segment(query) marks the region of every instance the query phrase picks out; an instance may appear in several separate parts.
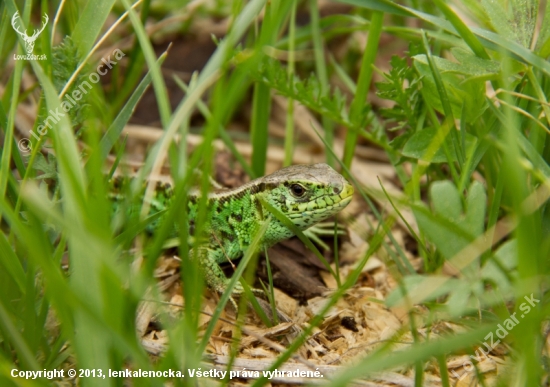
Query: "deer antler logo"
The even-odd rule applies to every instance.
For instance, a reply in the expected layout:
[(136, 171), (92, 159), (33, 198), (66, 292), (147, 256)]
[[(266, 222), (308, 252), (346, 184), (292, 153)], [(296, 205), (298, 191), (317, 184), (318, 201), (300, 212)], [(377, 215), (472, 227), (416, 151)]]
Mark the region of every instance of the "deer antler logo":
[(16, 26), (16, 22), (20, 17), (17, 11), (12, 18), (11, 23), (13, 28), (23, 39), (25, 43), (25, 49), (29, 55), (33, 52), (35, 42), (38, 37), (45, 28), (49, 20), (48, 14), (44, 14), (43, 18), (44, 20), (43, 24), (40, 30), (35, 29), (33, 35), (29, 37), (26, 33), (26, 29), (24, 32), (20, 31), (18, 26)]

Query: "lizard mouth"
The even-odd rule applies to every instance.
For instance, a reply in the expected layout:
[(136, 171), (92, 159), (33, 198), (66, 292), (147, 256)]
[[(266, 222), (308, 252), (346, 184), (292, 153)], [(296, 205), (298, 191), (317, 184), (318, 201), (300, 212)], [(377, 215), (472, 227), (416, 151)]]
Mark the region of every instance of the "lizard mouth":
[(346, 182), (345, 184), (344, 182), (344, 187), (342, 191), (339, 196), (342, 198), (342, 201), (348, 200), (346, 204), (349, 203), (354, 192), (354, 189), (352, 185)]
[(301, 211), (292, 213), (287, 215), (290, 218), (300, 218), (305, 216), (309, 216), (323, 218), (327, 218), (338, 212), (345, 207), (351, 202), (354, 191), (354, 189), (352, 185), (347, 182), (343, 184), (343, 188), (339, 194), (331, 195), (325, 195), (324, 198), (325, 206), (319, 206)]
[[(343, 187), (339, 193), (339, 194), (330, 197), (330, 199), (335, 203), (331, 206), (328, 206), (324, 208), (335, 207), (345, 207), (351, 201), (354, 191), (354, 189), (352, 185), (347, 182), (343, 183)], [(337, 196), (340, 200), (334, 200)]]
[(324, 210), (333, 213), (335, 209), (338, 211), (342, 209), (348, 205), (351, 201), (353, 196), (354, 190), (353, 186), (346, 182), (342, 190), (338, 196), (340, 200), (329, 206), (319, 209)]

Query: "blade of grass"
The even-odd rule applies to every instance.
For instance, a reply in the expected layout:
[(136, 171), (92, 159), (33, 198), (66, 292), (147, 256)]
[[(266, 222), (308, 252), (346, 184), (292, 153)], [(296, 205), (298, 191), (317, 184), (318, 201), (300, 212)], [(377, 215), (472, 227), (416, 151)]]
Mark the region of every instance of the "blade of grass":
[[(8, 112), (7, 122), (4, 128), (4, 144), (6, 144), (3, 149), (0, 164), (0, 196), (4, 196), (6, 193), (8, 178), (12, 156), (12, 147), (11, 145), (14, 141), (15, 116), (18, 103), (22, 76), (23, 65), (24, 61), (16, 61), (12, 78), (13, 82), (11, 90), (10, 105)], [(12, 17), (18, 12), (15, 4), (13, 0), (6, 2), (7, 14)], [(30, 2), (27, 2), (24, 19), (28, 21), (30, 12)], [(21, 45), (18, 45), (17, 51), (18, 55), (22, 53)], [(0, 223), (2, 219), (0, 215)]]
[[(100, 150), (102, 158), (106, 158), (113, 146), (131, 117), (138, 103), (148, 87), (152, 79), (152, 74), (150, 69), (132, 94), (113, 122), (106, 131), (100, 143)], [(168, 54), (168, 49), (159, 56), (159, 57), (156, 63), (159, 69), (161, 67)]]
[[(285, 131), (284, 150), (285, 155), (283, 162), (283, 166), (288, 166), (292, 164), (295, 137), (294, 126), (294, 101), (292, 98), (288, 98), (287, 104)], [(292, 0), (292, 5), (289, 24), (289, 45), (287, 69), (287, 75), (289, 84), (289, 88), (293, 88), (295, 68), (295, 45), (296, 23), (296, 16), (297, 0)]]
[[(274, 322), (276, 319), (277, 314), (274, 314), (274, 321), (271, 321), (264, 311), (255, 297), (250, 286), (247, 282), (241, 279), (240, 283), (244, 290), (244, 294), (239, 305), (239, 314), (243, 314), (247, 311), (246, 305), (246, 301), (249, 301), (253, 308), (256, 313), (262, 321), (265, 326), (270, 327), (274, 326)], [(255, 272), (256, 266), (253, 267), (253, 270), (249, 268), (253, 266), (249, 263), (246, 271), (253, 274)], [(245, 276), (247, 274), (245, 271)]]
[(490, 58), (483, 46), (475, 35), (471, 31), (462, 20), (455, 13), (443, 0), (434, 0), (436, 6), (440, 9), (443, 14), (451, 23), (467, 45), (471, 48), (474, 53), (480, 58), (489, 60)]
[(9, 339), (18, 355), (18, 357), (26, 367), (32, 370), (38, 370), (41, 368), (38, 362), (36, 361), (32, 352), (28, 346), (25, 339), (13, 323), (2, 302), (0, 302), (0, 326), (5, 334), (4, 339)]
[[(141, 184), (146, 173), (151, 171), (155, 174), (159, 172), (162, 165), (168, 148), (183, 121), (190, 115), (191, 110), (204, 91), (219, 77), (218, 73), (228, 58), (229, 53), (235, 43), (237, 43), (253, 20), (257, 16), (264, 5), (266, 0), (253, 0), (247, 4), (243, 11), (235, 21), (229, 33), (219, 45), (217, 49), (201, 72), (197, 80), (196, 87), (192, 87), (192, 92), (185, 96), (172, 116), (170, 123), (157, 146), (152, 149), (140, 174), (136, 181), (136, 185)], [(148, 185), (144, 199), (146, 203), (151, 198), (153, 190), (152, 181)], [(144, 205), (141, 212), (143, 217), (147, 212), (147, 205)]]
[[(72, 275), (69, 282), (60, 268), (57, 260), (52, 260), (52, 254), (48, 245), (49, 241), (42, 231), (43, 218), (66, 232), (69, 248), (69, 254), (74, 254), (70, 244), (76, 240), (84, 249), (76, 252), (81, 254), (82, 259), (95, 259), (106, 263), (115, 262), (101, 255), (105, 250), (99, 246), (104, 242), (91, 233), (84, 233), (62, 214), (52, 209), (48, 199), (36, 188), (29, 186), (25, 194), (25, 202), (29, 209), (29, 225), (21, 226), (16, 216), (0, 202), (0, 209), (9, 218), (11, 227), (15, 227), (15, 233), (24, 242), (33, 241), (27, 244), (30, 258), (35, 267), (39, 267), (44, 277), (46, 294), (56, 309), (56, 314), (60, 321), (63, 334), (71, 341), (80, 365), (103, 365), (108, 359), (97, 363), (93, 355), (105, 347), (89, 349), (85, 346), (97, 336), (89, 336), (90, 331), (112, 340), (113, 348), (118, 348), (126, 354), (131, 353), (133, 358), (145, 369), (149, 368), (146, 363), (147, 357), (139, 344), (133, 331), (127, 329), (128, 321), (133, 321), (133, 312), (126, 316), (124, 323), (114, 324), (105, 319), (100, 305), (95, 303), (95, 296), (101, 297), (101, 292), (97, 292), (97, 287), (90, 287), (89, 283), (96, 274), (88, 267), (80, 273), (73, 267), (81, 262), (72, 255), (71, 264)], [(128, 296), (120, 282), (116, 287), (109, 289), (110, 295), (118, 292)], [(86, 280), (75, 282), (79, 274), (86, 276)], [(88, 328), (87, 335), (77, 334), (84, 328)], [(100, 268), (98, 264), (90, 266), (92, 270)], [(96, 281), (97, 285), (101, 285), (101, 281)], [(90, 296), (90, 292), (95, 292), (94, 296)], [(36, 219), (34, 215), (38, 215), (40, 219)], [(138, 304), (133, 299), (132, 304)]]
[[(524, 135), (517, 135), (516, 139), (521, 149), (536, 169), (541, 171), (546, 177), (546, 178), (550, 178), (550, 167), (546, 161), (542, 157)], [(495, 116), (497, 117), (503, 128), (511, 129), (510, 124), (507, 120), (505, 114), (496, 107), (495, 107), (492, 102), (489, 105)]]
[[(311, 37), (313, 44), (316, 71), (320, 86), (321, 86), (321, 95), (326, 96), (330, 90), (330, 85), (328, 79), (328, 73), (325, 58), (322, 38), (323, 38), (322, 32), (320, 27), (319, 14), (319, 9), (317, 0), (309, 0), (309, 6), (311, 18)], [(334, 146), (334, 123), (324, 116), (322, 116), (322, 123), (327, 143), (332, 147)], [(326, 155), (328, 165), (334, 167), (335, 162), (328, 152)]]
[[(246, 173), (252, 178), (256, 178), (258, 176), (238, 150), (235, 145), (235, 144), (223, 126), (219, 126), (218, 131), (220, 137), (224, 143), (229, 149), (233, 155), (237, 160), (243, 168)], [(210, 111), (206, 105), (202, 100), (197, 100), (197, 107), (201, 113), (206, 119), (210, 119), (212, 113)], [(189, 87), (179, 78), (175, 77), (174, 79), (177, 84), (187, 93), (189, 91)], [(254, 143), (254, 139), (252, 142)]]
[(418, 245), (425, 253), (429, 253), (426, 248), (423, 242), (414, 230), (403, 216), (400, 211), (395, 204), (393, 200), (389, 194), (386, 190), (379, 177), (377, 177), (380, 186), (386, 197), (390, 203), (395, 212), (396, 212), (407, 228), (411, 236), (416, 240)]
[[(312, 125), (314, 131), (324, 144), (326, 148), (326, 151), (330, 152), (340, 165), (348, 177), (349, 177), (361, 196), (369, 206), (376, 218), (379, 222), (379, 226), (385, 224), (380, 212), (369, 197), (368, 197), (356, 178), (351, 172), (351, 170), (345, 166), (343, 162), (338, 159), (335, 152), (328, 145), (320, 135), (317, 129)], [(389, 238), (393, 245), (397, 250), (403, 264), (402, 266), (400, 261), (395, 263), (399, 266), (406, 267), (409, 273), (413, 273), (416, 272), (395, 239), (389, 227), (386, 231)], [(387, 252), (391, 255), (389, 248), (384, 241), (382, 243)], [(375, 230), (375, 228), (367, 217), (367, 221), (372, 230)], [(378, 226), (375, 232), (378, 232)]]
[[(121, 86), (112, 96), (112, 113), (120, 111), (122, 107), (126, 102), (128, 98), (134, 91), (138, 83), (142, 79), (143, 67), (145, 63), (145, 59), (141, 50), (139, 41), (135, 40), (129, 56), (129, 67), (126, 69), (124, 78)], [(140, 18), (143, 25), (146, 25), (147, 20), (150, 15), (150, 10), (151, 0), (143, 0), (141, 9), (140, 10)], [(134, 3), (136, 6), (139, 2)]]
[[(550, 64), (542, 58), (521, 45), (496, 33), (477, 27), (473, 27), (469, 29), (481, 39), (481, 43), (486, 47), (490, 49), (497, 50), (517, 60), (532, 65), (545, 73), (546, 75), (550, 75)], [(402, 16), (411, 16), (422, 20), (450, 33), (457, 33), (455, 27), (448, 21), (436, 16), (394, 3), (389, 0), (337, 0), (340, 2), (351, 4), (360, 7), (384, 12)]]
[[(265, 255), (268, 281), (269, 288), (266, 290), (264, 285), (264, 291), (268, 294), (268, 298), (270, 302), (272, 315), (273, 315), (273, 321), (274, 325), (279, 324), (279, 322), (275, 300), (275, 294), (274, 292), (273, 277), (269, 257), (267, 249), (265, 249), (264, 253)], [(263, 281), (262, 284), (263, 286)]]
[(373, 65), (376, 58), (382, 29), (384, 14), (381, 12), (374, 12), (371, 20), (366, 47), (363, 55), (356, 92), (350, 106), (350, 119), (353, 126), (349, 129), (345, 139), (343, 162), (350, 169), (357, 142), (359, 129), (363, 124), (364, 111), (371, 82), (373, 70)]
[[(127, 16), (129, 12), (125, 12), (121, 17), (119, 17), (115, 23), (111, 26), (92, 48), (88, 51), (80, 51), (83, 52), (87, 52), (86, 56), (82, 58), (82, 59), (77, 68), (68, 80), (63, 88), (59, 94), (60, 98), (64, 96), (77, 77), (84, 68), (93, 54), (109, 36), (116, 28)], [(132, 9), (138, 6), (142, 0), (138, 0), (137, 2), (132, 5)], [(118, 66), (114, 71), (113, 76), (115, 76), (118, 70)], [(83, 19), (79, 19), (79, 24)], [(100, 29), (103, 25), (99, 24)], [(72, 39), (75, 39), (74, 35)], [(86, 28), (91, 26), (86, 26)], [(96, 29), (98, 26), (95, 26)]]
[[(265, 172), (265, 168), (267, 157), (267, 149), (269, 138), (269, 133), (268, 128), (271, 105), (271, 88), (263, 82), (257, 82), (254, 84), (251, 127), (250, 131), (252, 139), (251, 143), (253, 148), (251, 165), (254, 173), (249, 176), (254, 177), (264, 176)], [(295, 9), (295, 1), (278, 1), (276, 2), (267, 2), (265, 10), (265, 16), (261, 26), (259, 37), (255, 45), (256, 52), (262, 51), (264, 47), (276, 44), (279, 31), (283, 29), (289, 12), (292, 13), (292, 9)]]
[[(540, 272), (547, 259), (541, 252), (540, 248), (542, 240), (540, 213), (538, 206), (532, 211), (525, 211), (524, 202), (532, 195), (533, 189), (532, 180), (520, 162), (521, 146), (520, 138), (526, 144), (532, 145), (519, 130), (519, 121), (517, 113), (503, 105), (501, 109), (505, 117), (507, 125), (503, 127), (503, 141), (506, 149), (502, 155), (502, 167), (505, 172), (505, 184), (512, 200), (513, 212), (516, 218), (517, 225), (514, 231), (517, 242), (517, 257), (519, 277), (526, 282), (525, 288), (518, 292), (516, 304), (520, 305), (524, 300), (524, 296), (531, 294), (540, 300)], [(515, 380), (522, 385), (536, 385), (542, 376), (542, 371), (539, 365), (542, 360), (540, 350), (541, 334), (532, 334), (539, 329), (542, 319), (540, 313), (540, 307), (534, 307), (534, 311), (525, 315), (517, 328), (519, 337), (529, 337), (529, 340), (520, 340), (517, 345), (519, 352), (519, 362), (525, 366), (519, 368)], [(507, 89), (511, 89), (511, 85), (507, 85), (512, 73), (510, 61), (505, 59), (503, 65), (502, 83)], [(510, 105), (515, 105), (508, 94), (504, 94)]]
[(442, 137), (442, 145), (447, 157), (448, 164), (451, 170), (455, 184), (458, 184), (459, 178), (452, 158), (450, 154), (450, 150), (447, 148), (445, 139), (450, 132), (452, 141), (454, 147), (454, 151), (461, 165), (464, 159), (464, 152), (457, 138), (457, 132), (454, 121), (454, 118), (447, 92), (439, 71), (434, 61), (429, 44), (428, 43), (426, 34), (424, 32), (423, 37), (423, 42), (426, 55), (436, 86), (444, 111), (445, 115), (443, 123), (438, 131), (438, 135)]
[(26, 275), (20, 260), (15, 254), (6, 237), (1, 231), (0, 233), (0, 263), (17, 285), (20, 291), (24, 294), (25, 290), (25, 281)]
[(125, 151), (126, 151), (126, 146), (128, 137), (126, 134), (122, 140), (122, 142), (115, 156), (115, 159), (109, 172), (107, 176), (108, 180), (112, 179), (120, 162), (121, 161)]
[(252, 158), (252, 169), (254, 178), (265, 175), (265, 169), (267, 154), (268, 141), (269, 137), (268, 126), (270, 117), (271, 103), (270, 87), (261, 82), (257, 82), (254, 86), (252, 108), (251, 128)]
[(161, 120), (163, 128), (167, 128), (171, 119), (171, 109), (166, 85), (162, 76), (160, 68), (160, 63), (157, 62), (153, 47), (146, 33), (142, 22), (136, 12), (127, 0), (122, 0), (122, 2), (127, 11), (140, 44), (144, 56), (150, 71)]
[(90, 52), (93, 45), (96, 39), (99, 35), (108, 16), (116, 0), (98, 0), (96, 1), (88, 1), (85, 6), (72, 34), (73, 41), (77, 43), (81, 54)]

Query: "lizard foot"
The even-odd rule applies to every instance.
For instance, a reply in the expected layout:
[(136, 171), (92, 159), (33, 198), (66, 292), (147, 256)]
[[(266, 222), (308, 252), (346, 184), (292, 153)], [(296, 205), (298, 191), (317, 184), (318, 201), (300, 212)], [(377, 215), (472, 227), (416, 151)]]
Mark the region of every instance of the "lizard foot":
[[(334, 236), (334, 223), (330, 222), (323, 222), (309, 228), (304, 231), (304, 234), (311, 240), (326, 250), (330, 250), (329, 246), (322, 240), (319, 238), (322, 236)], [(345, 231), (344, 227), (337, 223), (337, 235), (344, 235)]]

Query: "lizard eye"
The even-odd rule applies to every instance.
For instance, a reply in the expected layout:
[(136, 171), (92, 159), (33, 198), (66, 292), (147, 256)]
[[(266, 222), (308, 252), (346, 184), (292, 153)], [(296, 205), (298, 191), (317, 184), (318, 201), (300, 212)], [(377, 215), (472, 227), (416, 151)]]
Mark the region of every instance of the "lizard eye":
[(292, 194), (296, 197), (302, 197), (306, 191), (306, 190), (302, 185), (298, 184), (293, 184), (290, 188)]

